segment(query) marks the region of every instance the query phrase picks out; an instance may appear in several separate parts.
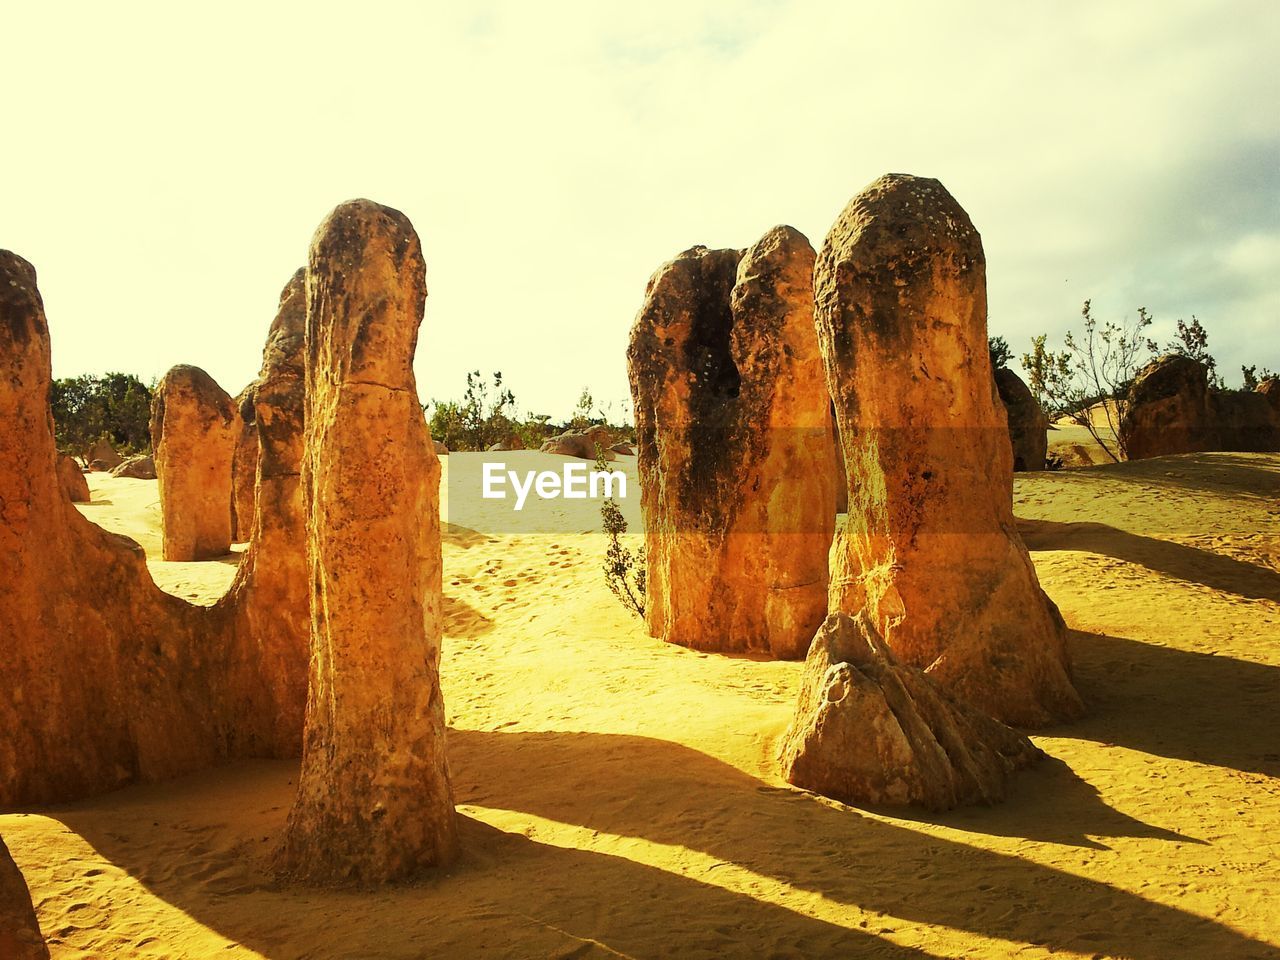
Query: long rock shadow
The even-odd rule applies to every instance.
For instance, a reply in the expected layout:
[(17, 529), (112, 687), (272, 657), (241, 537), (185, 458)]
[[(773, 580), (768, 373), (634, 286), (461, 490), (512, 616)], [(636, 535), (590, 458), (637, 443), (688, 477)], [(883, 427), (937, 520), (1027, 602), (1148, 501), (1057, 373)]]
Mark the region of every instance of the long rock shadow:
[(1083, 551), (1111, 557), (1145, 567), (1161, 574), (1246, 598), (1280, 602), (1280, 572), (1206, 550), (1161, 539), (1133, 534), (1104, 524), (1088, 522), (1064, 523), (1042, 520), (1018, 520), (1018, 529), (1030, 551), (1062, 550)]
[[(902, 945), (695, 879), (612, 855), (561, 847), (461, 816), (462, 860), (448, 871), (424, 874), (418, 882), (368, 891), (278, 886), (269, 874), (266, 851), (280, 831), (293, 793), (294, 765), (275, 761), (248, 763), (166, 784), (122, 791), (108, 804), (86, 802), (46, 811), (168, 903), (209, 928), (272, 959), (549, 956), (581, 958), (670, 956), (679, 958), (860, 956), (897, 960), (940, 960), (934, 953)], [(150, 947), (180, 950), (182, 942), (166, 943), (164, 930), (147, 930)], [(77, 878), (85, 862), (66, 866)], [(240, 812), (226, 823), (229, 808)]]
[(689, 847), (844, 904), (911, 921), (936, 924), (1013, 941), (1148, 960), (1164, 960), (1175, 956), (1280, 958), (1280, 951), (1211, 921), (1063, 871), (880, 821), (792, 790), (769, 786), (714, 758), (675, 743), (643, 737), (584, 733), (542, 733), (453, 731), (449, 742), (459, 801), (533, 814), (548, 819), (671, 845)]
[(1069, 641), (1078, 685), (1091, 706), (1089, 716), (1058, 731), (1054, 735), (1121, 745), (1155, 755), (1280, 777), (1280, 668), (1211, 654), (1179, 650), (1103, 634), (1071, 630)]
[(1226, 452), (1202, 452), (1128, 461), (1119, 464), (1107, 463), (1053, 474), (1054, 479), (1087, 485), (1096, 479), (1115, 478), (1141, 481), (1146, 484), (1171, 491), (1194, 493), (1207, 493), (1247, 500), (1274, 499), (1280, 486), (1280, 457), (1275, 454), (1250, 454)]

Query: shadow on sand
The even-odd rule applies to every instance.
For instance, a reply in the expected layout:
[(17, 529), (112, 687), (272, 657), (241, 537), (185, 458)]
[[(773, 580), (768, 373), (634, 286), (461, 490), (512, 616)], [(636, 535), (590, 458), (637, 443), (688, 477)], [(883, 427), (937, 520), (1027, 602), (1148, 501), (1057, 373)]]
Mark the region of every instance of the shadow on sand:
[[(115, 803), (112, 818), (85, 802), (51, 813), (170, 903), (217, 931), (272, 958), (297, 956), (322, 922), (325, 948), (308, 956), (417, 956), (409, 951), (379, 952), (388, 923), (398, 931), (396, 943), (445, 956), (501, 956), (510, 939), (536, 925), (555, 956), (654, 956), (655, 928), (669, 956), (826, 956), (931, 957), (873, 935), (902, 928), (902, 921), (933, 924), (1016, 942), (1147, 960), (1187, 957), (1280, 958), (1280, 951), (1215, 922), (1029, 859), (993, 852), (878, 819), (791, 789), (770, 785), (704, 753), (661, 739), (595, 733), (451, 731), (450, 750), (458, 803), (535, 815), (561, 823), (693, 850), (834, 903), (878, 914), (869, 933), (847, 929), (792, 909), (610, 854), (565, 848), (465, 820), (463, 864), (412, 886), (346, 896), (275, 887), (265, 868), (269, 837), (278, 836), (291, 796), (292, 765), (256, 764), (249, 772), (269, 785), (208, 774), (194, 787), (171, 783), (164, 803), (133, 815)], [(1071, 820), (1098, 834), (1180, 839), (1111, 810), (1060, 765), (1049, 765), (1046, 782), (1035, 785), (1036, 770), (1022, 776), (1008, 805), (954, 815), (956, 827), (1078, 843), (1080, 831), (1054, 824)], [(230, 887), (209, 878), (210, 871), (179, 845), (139, 835), (192, 829), (190, 806), (174, 802), (173, 791), (194, 791), (211, 823), (198, 849), (225, 848), (238, 870)], [(263, 810), (256, 821), (221, 822), (239, 789)], [(163, 863), (136, 852), (164, 849)]]
[(1164, 575), (1249, 599), (1261, 599), (1280, 603), (1280, 574), (1272, 569), (1192, 546), (1131, 533), (1104, 524), (1087, 522), (1065, 523), (1043, 520), (1018, 520), (1018, 528), (1030, 551), (1068, 550), (1086, 552), (1107, 556), (1141, 566)]
[(1053, 731), (1053, 735), (1121, 745), (1155, 755), (1280, 777), (1280, 668), (1207, 653), (1183, 651), (1104, 634), (1071, 631), (1069, 640), (1078, 687), (1090, 705), (1089, 713), (1083, 720)]

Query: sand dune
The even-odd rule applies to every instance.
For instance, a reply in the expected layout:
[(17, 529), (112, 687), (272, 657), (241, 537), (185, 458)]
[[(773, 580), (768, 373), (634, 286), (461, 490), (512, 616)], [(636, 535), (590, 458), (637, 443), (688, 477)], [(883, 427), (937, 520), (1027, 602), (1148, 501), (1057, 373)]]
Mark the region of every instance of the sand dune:
[[(611, 597), (599, 572), (603, 544), (596, 534), (499, 533), (451, 525), (445, 531), (445, 685), (451, 763), (462, 819), (463, 859), (447, 873), (367, 894), (279, 887), (266, 868), (293, 795), (295, 763), (247, 763), (45, 810), (0, 816), (0, 829), (29, 885), (54, 957), (892, 957), (1280, 958), (1280, 500), (1280, 456), (1198, 454), (1067, 472), (1019, 475), (1015, 506), (1043, 583), (1068, 620), (1079, 688), (1091, 709), (1085, 720), (1034, 737), (1053, 759), (1018, 776), (1004, 805), (919, 817), (845, 807), (786, 788), (774, 772), (775, 745), (789, 718), (801, 665), (701, 654), (657, 643)], [(142, 542), (159, 585), (196, 602), (213, 602), (229, 584), (236, 559), (186, 565), (160, 562), (155, 483), (93, 475), (85, 516)]]

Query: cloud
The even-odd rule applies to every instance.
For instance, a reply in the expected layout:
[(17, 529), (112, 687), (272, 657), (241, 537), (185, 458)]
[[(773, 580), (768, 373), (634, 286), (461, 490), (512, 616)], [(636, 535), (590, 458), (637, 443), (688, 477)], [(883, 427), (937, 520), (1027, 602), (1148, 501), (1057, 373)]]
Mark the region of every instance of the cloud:
[(1157, 11), (1113, 3), (686, 3), (530, 3), (266, 6), (86, 8), (73, 16), (31, 5), (9, 16), (12, 41), (0, 72), (13, 97), (0, 198), (0, 242), (36, 263), (49, 309), (58, 374), (115, 368), (156, 376), (178, 361), (202, 364), (234, 394), (253, 374), (279, 289), (305, 257), (311, 231), (333, 204), (365, 195), (405, 210), (424, 238), (430, 294), (417, 365), (423, 397), (459, 395), (466, 369), (502, 370), (528, 410), (564, 415), (587, 384), (600, 400), (625, 397), (625, 337), (651, 271), (692, 243), (744, 247), (777, 222), (797, 225), (817, 244), (848, 198), (883, 171), (902, 170), (940, 177), (972, 215), (987, 245), (992, 326), (1019, 350), (1034, 332), (1062, 333), (1089, 296), (1099, 316), (1127, 314), (1144, 303), (1163, 325), (1195, 312), (1208, 327), (1222, 367), (1229, 372), (1275, 338), (1280, 231), (1279, 6), (1264, 2), (1162, 4)]

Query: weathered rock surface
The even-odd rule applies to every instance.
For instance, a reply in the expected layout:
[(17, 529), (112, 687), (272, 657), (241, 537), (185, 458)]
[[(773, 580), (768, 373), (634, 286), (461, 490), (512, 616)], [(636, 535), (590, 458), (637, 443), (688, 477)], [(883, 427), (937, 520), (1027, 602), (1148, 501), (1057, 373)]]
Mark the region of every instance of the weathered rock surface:
[(1211, 392), (1210, 399), (1217, 436), (1216, 449), (1224, 451), (1262, 452), (1280, 451), (1280, 415), (1262, 392), (1226, 390)]
[(627, 456), (634, 456), (635, 452), (632, 444), (625, 442), (619, 442), (612, 445), (609, 449), (615, 454)]
[(1009, 433), (1013, 454), (1013, 468), (1015, 472), (1044, 470), (1048, 448), (1048, 421), (1041, 407), (1024, 381), (1014, 372), (1005, 367), (994, 370), (995, 386), (1007, 416)]
[(412, 366), (426, 295), (425, 270), (418, 238), (404, 214), (362, 199), (338, 206), (316, 231), (309, 254), (306, 335), (306, 434), (302, 481), (307, 520), (311, 599), (311, 660), (302, 770), (279, 861), (286, 873), (313, 881), (386, 882), (453, 859), (457, 845), (455, 815), (445, 748), (445, 719), (438, 674), (441, 633), (441, 550), (438, 495), (440, 470), (419, 404)]
[(71, 502), (90, 502), (90, 493), (87, 481), (79, 466), (71, 456), (60, 455), (57, 461), (57, 470), (58, 480), (63, 490)]
[(1070, 680), (1064, 626), (1056, 608), (1043, 592), (1012, 516), (1012, 455), (1004, 412), (997, 407), (987, 344), (985, 262), (981, 241), (965, 212), (937, 180), (890, 174), (874, 182), (848, 204), (827, 237), (817, 261), (815, 287), (818, 336), (833, 396), (849, 484), (849, 515), (834, 550), (830, 609), (853, 614), (864, 610), (900, 661), (924, 670), (947, 691), (1010, 724), (1037, 725), (1078, 715), (1083, 706)]
[(497, 452), (523, 450), (524, 446), (523, 442), (517, 437), (512, 437), (505, 440), (496, 442), (490, 445), (487, 449), (488, 452)]
[(239, 415), (232, 464), (231, 513), (233, 541), (244, 542), (250, 538), (253, 528), (255, 489), (259, 449), (255, 407), (255, 397), (258, 381), (254, 380), (233, 401)]
[(8, 960), (48, 960), (50, 955), (38, 925), (28, 888), (24, 878), (14, 862), (4, 842), (0, 838), (0, 956)]
[(1247, 451), (1260, 452), (1280, 450), (1280, 417), (1260, 385), (1259, 392), (1211, 390), (1205, 364), (1181, 355), (1167, 355), (1150, 362), (1135, 378), (1119, 428), (1119, 436), (1127, 457), (1131, 460), (1202, 451)]
[(1129, 400), (1119, 421), (1119, 439), (1129, 459), (1142, 459), (1170, 454), (1206, 451), (1218, 448), (1217, 431), (1210, 402), (1207, 369), (1200, 361), (1177, 355), (1169, 355), (1154, 360), (1138, 373), (1129, 394)]
[(157, 475), (154, 460), (150, 455), (136, 455), (127, 459), (109, 472), (114, 477), (121, 477), (153, 480), (157, 479)]
[(649, 281), (646, 298), (631, 331), (627, 358), (634, 406), (648, 566), (646, 622), (651, 636), (702, 650), (762, 652), (780, 658), (801, 658), (826, 611), (827, 559), (834, 524), (836, 475), (828, 398), (812, 320), (812, 246), (792, 227), (776, 227), (745, 252), (694, 247), (660, 268)]
[(103, 436), (93, 444), (87, 458), (90, 464), (99, 461), (103, 464), (102, 469), (108, 471), (119, 465), (123, 459), (107, 439)]
[(230, 396), (204, 371), (191, 365), (178, 365), (169, 370), (154, 391), (150, 429), (163, 519), (163, 560), (186, 561), (210, 559), (228, 554), (231, 542), (231, 485), (232, 463), (239, 430), (237, 412)]
[(611, 432), (607, 426), (597, 425), (585, 428), (568, 430), (543, 442), (540, 448), (541, 452), (575, 457), (595, 461), (598, 451), (602, 451), (605, 460), (615, 460), (616, 456), (611, 449), (614, 442)]
[(301, 753), (306, 700), (310, 631), (310, 599), (306, 544), (306, 520), (300, 475), (303, 450), (306, 388), (305, 371), (306, 270), (299, 268), (281, 292), (279, 306), (264, 347), (262, 365), (253, 390), (254, 506), (244, 512), (254, 520), (245, 535), (250, 541), (231, 586), (212, 612), (215, 633), (252, 645), (233, 661), (243, 671), (236, 683), (259, 683), (268, 694), (259, 710), (273, 755), (295, 756)]
[(0, 480), (0, 565), (6, 580), (0, 595), (0, 637), (9, 638), (0, 666), (0, 731), (0, 806), (58, 802), (113, 789), (133, 781), (160, 779), (215, 765), (235, 757), (285, 756), (276, 742), (275, 719), (279, 714), (259, 658), (259, 637), (230, 633), (216, 608), (195, 607), (154, 587), (141, 548), (129, 539), (107, 533), (80, 515), (59, 487), (48, 397), (51, 377), (48, 329), (33, 267), (15, 254), (0, 250), (0, 461), (8, 465)]
[(898, 662), (865, 612), (853, 617), (836, 612), (828, 617), (814, 638), (806, 660), (796, 714), (783, 740), (780, 756), (784, 778), (795, 785), (850, 804), (911, 804), (938, 811), (976, 802), (990, 803), (1003, 799), (1008, 775), (1043, 755), (1027, 738), (941, 691), (923, 671)]

